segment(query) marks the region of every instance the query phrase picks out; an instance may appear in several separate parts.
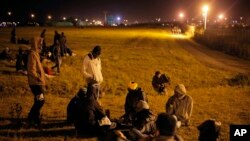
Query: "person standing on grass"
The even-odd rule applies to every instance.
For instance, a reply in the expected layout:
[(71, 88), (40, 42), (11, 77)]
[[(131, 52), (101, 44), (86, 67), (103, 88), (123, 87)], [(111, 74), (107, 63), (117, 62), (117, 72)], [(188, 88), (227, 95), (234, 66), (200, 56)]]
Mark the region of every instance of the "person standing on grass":
[(40, 118), (40, 111), (45, 101), (44, 95), (45, 89), (45, 74), (42, 65), (40, 61), (40, 57), (39, 53), (41, 52), (41, 48), (43, 39), (39, 37), (33, 37), (31, 41), (31, 49), (28, 58), (27, 71), (28, 69), (28, 83), (32, 92), (34, 96), (34, 103), (28, 115), (28, 119), (31, 125), (39, 126), (41, 122), (39, 116)]
[(101, 61), (100, 57), (101, 53), (101, 47), (97, 45), (97, 46), (94, 47), (93, 50), (84, 57), (82, 69), (82, 73), (86, 79), (87, 85), (92, 87), (92, 90), (95, 98), (98, 99), (99, 99), (100, 93), (100, 84), (102, 83), (103, 79), (101, 68)]
[(175, 87), (174, 94), (174, 95), (169, 98), (166, 104), (166, 113), (173, 116), (177, 117), (177, 120), (181, 122), (181, 125), (188, 126), (190, 122), (190, 118), (192, 113), (193, 105), (193, 101), (191, 96), (186, 95), (186, 89), (184, 85), (183, 84), (179, 84)]

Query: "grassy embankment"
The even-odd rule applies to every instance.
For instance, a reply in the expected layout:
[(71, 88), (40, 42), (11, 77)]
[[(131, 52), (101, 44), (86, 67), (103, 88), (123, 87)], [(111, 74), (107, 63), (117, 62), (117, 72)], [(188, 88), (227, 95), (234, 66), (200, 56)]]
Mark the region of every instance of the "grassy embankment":
[[(149, 100), (149, 104), (154, 113), (165, 112), (165, 104), (169, 96), (173, 94), (173, 89), (176, 84), (182, 83), (186, 86), (188, 94), (192, 96), (194, 101), (194, 108), (190, 127), (186, 127), (180, 128), (178, 132), (185, 140), (190, 141), (197, 140), (198, 134), (197, 126), (206, 119), (210, 118), (214, 118), (222, 122), (222, 131), (221, 140), (229, 141), (229, 125), (233, 123), (238, 124), (250, 124), (249, 96), (250, 90), (250, 86), (229, 86), (226, 81), (238, 74), (232, 72), (219, 70), (207, 67), (199, 62), (190, 54), (183, 49), (178, 43), (178, 39), (173, 37), (167, 31), (159, 29), (105, 29), (87, 28), (83, 29), (69, 28), (47, 28), (46, 39), (47, 45), (51, 45), (53, 40), (54, 30), (56, 29), (60, 32), (65, 32), (68, 40), (68, 46), (73, 49), (77, 56), (64, 58), (60, 76), (48, 80), (48, 91), (46, 95), (46, 103), (42, 110), (43, 119), (48, 119), (52, 117), (59, 119), (65, 118), (66, 114), (66, 108), (69, 101), (76, 93), (80, 86), (84, 85), (85, 83), (80, 73), (83, 56), (91, 50), (97, 44), (101, 46), (103, 50), (101, 55), (104, 80), (102, 85), (107, 95), (100, 101), (105, 109), (111, 109), (111, 118), (117, 118), (122, 115), (124, 111), (123, 107), (125, 99), (127, 83), (132, 80), (138, 82), (139, 86), (142, 87), (147, 94)], [(14, 63), (10, 64), (1, 60), (0, 67), (0, 84), (1, 88), (0, 101), (0, 117), (10, 117), (9, 111), (12, 104), (19, 103), (23, 109), (20, 117), (26, 117), (33, 102), (33, 97), (27, 83), (27, 77), (15, 73)], [(168, 74), (171, 78), (172, 83), (169, 91), (169, 95), (165, 96), (160, 96), (155, 93), (151, 86), (151, 79), (156, 69)], [(34, 27), (32, 28), (17, 28), (17, 36), (27, 39), (41, 34), (42, 28)], [(20, 45), (8, 44), (11, 29), (0, 29), (0, 49), (7, 47), (17, 50)], [(40, 140), (63, 140), (64, 136), (53, 137), (41, 136)], [(18, 139), (37, 139), (35, 138), (25, 138)]]

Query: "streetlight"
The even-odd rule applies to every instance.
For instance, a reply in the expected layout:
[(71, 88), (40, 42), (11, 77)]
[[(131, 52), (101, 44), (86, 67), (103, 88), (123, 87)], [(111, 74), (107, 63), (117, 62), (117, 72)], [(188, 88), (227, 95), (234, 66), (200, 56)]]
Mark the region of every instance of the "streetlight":
[(184, 17), (184, 13), (180, 12), (182, 13), (179, 13), (179, 16), (182, 20)]
[(12, 15), (12, 12), (8, 11), (10, 12), (6, 13), (10, 16)]
[(50, 20), (52, 19), (52, 16), (50, 15), (49, 14), (47, 18)]
[(66, 19), (66, 17), (63, 17), (64, 22)]
[(206, 30), (206, 26), (207, 22), (206, 24), (207, 20), (207, 14), (209, 9), (208, 5), (204, 5), (202, 8), (202, 10), (204, 18), (204, 30)]
[(221, 20), (225, 17), (224, 16), (223, 14), (219, 14), (218, 17), (219, 20)]
[(31, 14), (31, 18), (34, 18), (36, 16), (33, 14)]

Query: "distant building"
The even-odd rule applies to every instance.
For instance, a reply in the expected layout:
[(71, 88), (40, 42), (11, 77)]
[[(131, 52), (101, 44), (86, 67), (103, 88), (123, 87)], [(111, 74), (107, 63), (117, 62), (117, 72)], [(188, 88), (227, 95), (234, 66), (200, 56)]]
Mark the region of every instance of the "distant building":
[(110, 15), (108, 16), (107, 17), (107, 25), (111, 26), (115, 26), (116, 24), (116, 22), (114, 21), (116, 21), (114, 16)]

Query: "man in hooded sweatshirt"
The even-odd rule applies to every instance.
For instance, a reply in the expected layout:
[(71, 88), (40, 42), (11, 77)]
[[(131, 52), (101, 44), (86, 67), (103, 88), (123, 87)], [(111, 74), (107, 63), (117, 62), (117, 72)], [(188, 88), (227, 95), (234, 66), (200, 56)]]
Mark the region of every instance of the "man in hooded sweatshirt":
[(88, 88), (90, 84), (91, 85), (93, 93), (96, 99), (100, 98), (99, 97), (100, 91), (100, 84), (102, 83), (103, 79), (102, 73), (101, 70), (101, 61), (100, 57), (101, 53), (101, 47), (99, 46), (95, 46), (92, 51), (85, 56), (83, 61), (82, 72), (86, 80), (88, 86)]
[(28, 115), (28, 119), (30, 123), (36, 125), (40, 125), (40, 111), (45, 101), (44, 95), (45, 87), (45, 74), (42, 65), (41, 65), (39, 53), (41, 52), (41, 48), (43, 39), (39, 37), (33, 37), (31, 41), (31, 49), (28, 58), (27, 71), (28, 69), (28, 82), (31, 90), (34, 96), (34, 103)]
[(183, 84), (179, 84), (175, 87), (174, 94), (174, 95), (170, 97), (166, 104), (166, 113), (170, 115), (174, 115), (177, 119), (177, 120), (181, 122), (181, 125), (188, 126), (190, 121), (190, 118), (192, 113), (193, 105), (193, 101), (191, 96), (186, 95), (186, 90), (184, 85)]

